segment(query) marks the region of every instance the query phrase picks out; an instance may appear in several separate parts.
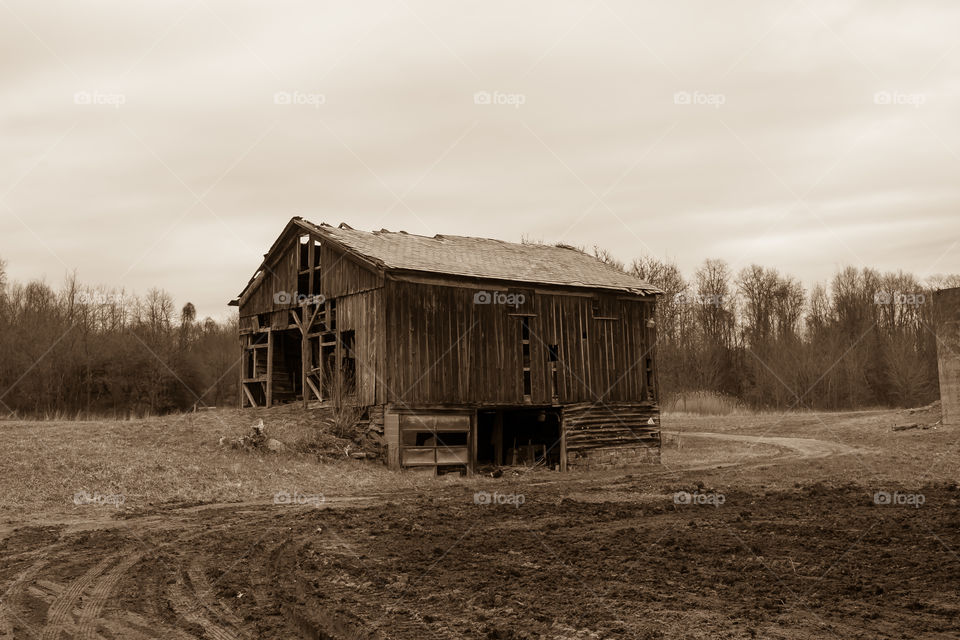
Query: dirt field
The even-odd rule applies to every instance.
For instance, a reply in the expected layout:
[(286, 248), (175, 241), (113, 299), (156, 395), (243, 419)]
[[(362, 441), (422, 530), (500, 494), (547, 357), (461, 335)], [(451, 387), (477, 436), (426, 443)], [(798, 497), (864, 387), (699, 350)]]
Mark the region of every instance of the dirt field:
[[(149, 484), (168, 476), (173, 487), (190, 456), (172, 458), (162, 473), (142, 469), (137, 492), (114, 494), (121, 473), (136, 473), (116, 450), (108, 460), (86, 460), (100, 475), (79, 487), (62, 460), (56, 432), (24, 445), (29, 423), (0, 423), (2, 451), (28, 450), (34, 465), (22, 465), (11, 487), (37, 486), (38, 498), (16, 492), (0, 528), (0, 638), (501, 638), (954, 638), (960, 636), (960, 496), (956, 482), (960, 450), (956, 433), (928, 426), (939, 418), (932, 412), (878, 412), (664, 418), (670, 441), (662, 467), (570, 476), (543, 471), (497, 478), (402, 478), (358, 462), (342, 462), (310, 472), (308, 452), (290, 452), (265, 460), (245, 460), (196, 444), (190, 483), (208, 488), (204, 474), (235, 469), (243, 491), (211, 503), (212, 490), (183, 505), (184, 492), (147, 491)], [(108, 427), (96, 425), (82, 446), (95, 450)], [(88, 494), (89, 504), (72, 503), (78, 489)], [(41, 429), (77, 430), (75, 422)]]

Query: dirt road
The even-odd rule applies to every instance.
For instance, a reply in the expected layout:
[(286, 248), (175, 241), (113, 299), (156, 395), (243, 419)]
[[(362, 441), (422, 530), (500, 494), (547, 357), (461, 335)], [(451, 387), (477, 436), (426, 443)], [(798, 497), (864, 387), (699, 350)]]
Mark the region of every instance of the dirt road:
[[(792, 451), (794, 454), (787, 454), (803, 458), (821, 458), (836, 455), (856, 454), (859, 449), (842, 443), (808, 438), (769, 436), (761, 436), (737, 434), (704, 432), (685, 433), (686, 438), (705, 438), (747, 443), (769, 445)], [(734, 461), (727, 463), (732, 466), (742, 464), (742, 461)]]

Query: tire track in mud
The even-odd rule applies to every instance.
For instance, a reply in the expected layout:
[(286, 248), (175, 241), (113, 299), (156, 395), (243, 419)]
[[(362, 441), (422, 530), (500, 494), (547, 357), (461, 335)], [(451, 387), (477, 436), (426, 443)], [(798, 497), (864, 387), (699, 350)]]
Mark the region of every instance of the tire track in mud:
[[(331, 603), (316, 603), (316, 596), (305, 587), (310, 583), (296, 559), (308, 556), (305, 548), (315, 541), (307, 531), (296, 534), (292, 533), (282, 542), (272, 549), (268, 569), (276, 573), (276, 578), (293, 578), (293, 592), (285, 590), (288, 602), (282, 606), (283, 617), (301, 637), (313, 640), (379, 640), (401, 638), (433, 640), (457, 640), (458, 637), (423, 620), (417, 612), (407, 615), (399, 614), (390, 610), (393, 599), (385, 594), (363, 595), (352, 586), (343, 585), (331, 580), (322, 581), (318, 588), (322, 590), (326, 600), (332, 600), (349, 615), (338, 612)], [(336, 540), (327, 540), (323, 550), (314, 550), (312, 555), (319, 555), (325, 551), (332, 555), (350, 549), (350, 544), (338, 537)], [(362, 622), (372, 617), (377, 623)]]
[(86, 573), (72, 582), (68, 588), (58, 595), (48, 609), (47, 614), (47, 621), (40, 636), (41, 640), (58, 640), (62, 632), (70, 630), (73, 626), (70, 617), (82, 594), (110, 565), (116, 557), (109, 557), (102, 560), (89, 569)]
[(168, 601), (177, 615), (193, 625), (198, 626), (203, 629), (204, 633), (214, 640), (240, 640), (243, 636), (238, 636), (232, 631), (217, 624), (201, 613), (195, 605), (195, 601), (188, 596), (181, 580), (167, 588), (166, 596)]
[(143, 554), (137, 553), (125, 558), (111, 570), (101, 579), (96, 581), (87, 593), (87, 597), (80, 609), (80, 614), (77, 624), (78, 630), (76, 636), (77, 640), (95, 640), (99, 637), (95, 630), (105, 604), (120, 580), (124, 577), (129, 570), (142, 559)]
[[(41, 559), (21, 572), (5, 590), (0, 598), (0, 640), (14, 639), (14, 625), (10, 618), (17, 616), (13, 613), (12, 604), (24, 589), (28, 581), (33, 579), (49, 562), (45, 559)], [(25, 627), (29, 633), (33, 634), (34, 630), (23, 621), (18, 619), (19, 623)]]
[[(177, 580), (166, 588), (155, 594), (157, 599), (164, 598), (177, 616), (194, 627), (200, 627), (206, 635), (215, 640), (247, 640), (251, 637), (245, 630), (243, 621), (210, 595), (214, 590), (206, 577), (201, 566), (194, 561), (185, 572), (183, 568), (187, 563), (187, 558), (179, 557), (176, 563)], [(166, 548), (174, 547), (192, 549), (191, 544), (199, 539), (211, 536), (229, 530), (231, 524), (225, 523), (213, 530), (208, 529), (164, 543), (161, 547)]]
[[(191, 594), (205, 610), (219, 618), (231, 627), (240, 630), (244, 627), (243, 621), (235, 614), (233, 610), (214, 595), (213, 587), (207, 578), (201, 566), (195, 564), (186, 572), (192, 588)], [(241, 636), (245, 635), (241, 632)]]

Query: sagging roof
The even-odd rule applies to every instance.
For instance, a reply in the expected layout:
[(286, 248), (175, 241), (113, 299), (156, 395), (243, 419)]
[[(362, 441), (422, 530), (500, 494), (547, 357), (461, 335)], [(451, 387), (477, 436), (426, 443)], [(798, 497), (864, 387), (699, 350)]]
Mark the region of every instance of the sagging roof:
[[(385, 230), (370, 232), (355, 230), (344, 223), (336, 227), (324, 223), (317, 225), (298, 217), (289, 223), (331, 240), (347, 251), (387, 271), (410, 271), (463, 277), (545, 285), (597, 288), (647, 295), (663, 293), (657, 287), (613, 267), (593, 256), (571, 247), (540, 244), (520, 244), (494, 239), (446, 235), (424, 236)], [(277, 247), (278, 241), (267, 255)]]
[(388, 270), (419, 271), (446, 275), (541, 284), (614, 289), (640, 294), (661, 293), (658, 288), (619, 270), (586, 253), (570, 247), (538, 244), (520, 244), (494, 239), (447, 235), (425, 236), (384, 230), (371, 232), (355, 230), (344, 224), (336, 227), (325, 224), (318, 225), (302, 220), (307, 225), (352, 251)]

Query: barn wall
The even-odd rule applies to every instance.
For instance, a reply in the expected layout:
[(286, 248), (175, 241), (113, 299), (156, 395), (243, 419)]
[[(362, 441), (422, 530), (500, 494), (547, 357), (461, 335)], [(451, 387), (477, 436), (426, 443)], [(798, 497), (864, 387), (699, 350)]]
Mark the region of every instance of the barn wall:
[(268, 267), (263, 270), (262, 281), (241, 300), (239, 311), (241, 317), (245, 317), (292, 308), (296, 304), (277, 302), (274, 295), (279, 292), (287, 292), (292, 294), (297, 288), (298, 256), (296, 249), (298, 244), (297, 235), (293, 234), (280, 246)]
[(381, 382), (384, 378), (383, 333), (380, 329), (383, 317), (382, 288), (337, 298), (337, 332), (355, 331), (355, 339), (357, 383), (355, 404), (363, 406), (385, 403), (385, 390)]
[[(530, 357), (531, 385), (530, 404), (654, 400), (646, 384), (646, 360), (650, 331), (645, 326), (653, 311), (652, 302), (606, 297), (596, 311), (594, 297), (523, 289), (505, 289), (501, 293), (523, 293), (526, 303), (516, 307), (503, 304), (476, 304), (474, 298), (482, 289), (389, 280), (385, 290), (387, 342), (386, 375), (389, 402), (408, 404), (524, 404), (521, 341), (521, 313), (530, 315)], [(554, 402), (549, 345), (559, 346), (557, 398)]]
[(936, 292), (934, 301), (935, 309), (938, 363), (942, 412), (942, 420), (944, 425), (960, 426), (960, 287)]
[(658, 406), (653, 402), (630, 403), (615, 402), (608, 404), (583, 403), (564, 407), (562, 426), (568, 469), (599, 469), (620, 467), (643, 463), (660, 463), (660, 414)]
[(321, 293), (328, 297), (336, 297), (369, 290), (383, 286), (383, 278), (382, 274), (361, 263), (355, 258), (342, 252), (330, 243), (326, 243), (321, 240)]
[[(291, 317), (291, 309), (304, 319), (312, 315), (317, 299), (323, 300), (317, 326), (308, 328), (308, 332), (334, 333), (340, 335), (345, 331), (354, 331), (357, 381), (354, 403), (363, 406), (384, 404), (385, 390), (382, 384), (385, 346), (385, 335), (383, 331), (382, 274), (339, 250), (316, 234), (308, 234), (295, 227), (280, 242), (263, 274), (261, 282), (250, 290), (240, 302), (240, 334), (254, 334), (269, 325), (273, 330), (297, 328)], [(321, 244), (312, 248), (317, 257), (301, 271), (300, 236), (309, 235), (308, 247), (318, 240)], [(283, 375), (290, 373), (281, 365), (272, 384), (279, 388)], [(309, 298), (307, 309), (299, 310), (304, 300), (296, 295), (307, 296), (318, 293), (323, 298)], [(336, 318), (336, 330), (332, 332), (323, 323), (328, 316)], [(277, 292), (288, 293), (287, 299), (276, 297)], [(308, 354), (311, 348), (305, 347), (301, 353)], [(313, 270), (313, 264), (319, 264), (319, 270)]]

